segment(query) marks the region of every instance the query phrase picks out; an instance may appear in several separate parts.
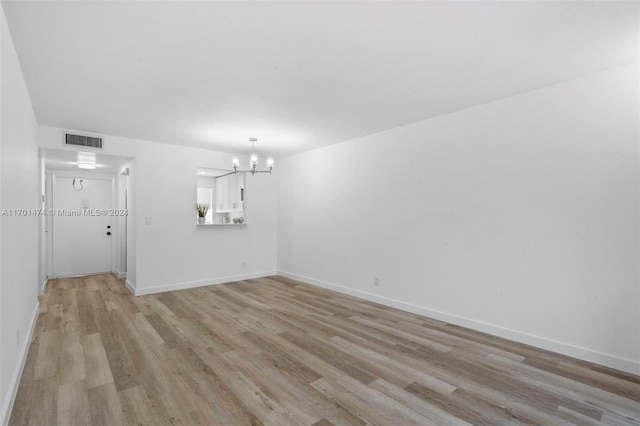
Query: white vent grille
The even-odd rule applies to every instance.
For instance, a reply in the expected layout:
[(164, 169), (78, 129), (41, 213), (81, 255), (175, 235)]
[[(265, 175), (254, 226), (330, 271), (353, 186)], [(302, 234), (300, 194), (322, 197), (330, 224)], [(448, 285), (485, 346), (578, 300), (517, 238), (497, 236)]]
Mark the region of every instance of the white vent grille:
[(76, 146), (92, 148), (101, 149), (103, 148), (103, 139), (99, 137), (90, 136), (74, 134), (66, 133), (65, 136), (65, 145), (69, 145)]

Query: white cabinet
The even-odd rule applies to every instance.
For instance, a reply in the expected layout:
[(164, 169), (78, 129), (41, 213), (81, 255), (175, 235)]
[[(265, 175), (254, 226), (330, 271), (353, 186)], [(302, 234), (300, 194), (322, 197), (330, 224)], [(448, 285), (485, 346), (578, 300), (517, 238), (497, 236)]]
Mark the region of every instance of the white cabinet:
[(216, 213), (243, 212), (244, 194), (244, 173), (235, 173), (222, 177), (216, 178)]
[(216, 205), (216, 212), (228, 212), (228, 185), (229, 187), (227, 176), (219, 178), (216, 179), (216, 189), (215, 193)]

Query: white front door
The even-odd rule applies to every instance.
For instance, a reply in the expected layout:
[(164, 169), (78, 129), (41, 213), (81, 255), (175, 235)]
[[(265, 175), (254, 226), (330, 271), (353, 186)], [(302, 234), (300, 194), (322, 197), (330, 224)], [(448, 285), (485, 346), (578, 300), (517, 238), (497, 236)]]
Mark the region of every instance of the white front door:
[(78, 178), (54, 176), (52, 204), (53, 214), (53, 268), (54, 276), (59, 277), (98, 274), (112, 271), (112, 237), (113, 233), (110, 212), (112, 208), (113, 188), (113, 181), (104, 179)]

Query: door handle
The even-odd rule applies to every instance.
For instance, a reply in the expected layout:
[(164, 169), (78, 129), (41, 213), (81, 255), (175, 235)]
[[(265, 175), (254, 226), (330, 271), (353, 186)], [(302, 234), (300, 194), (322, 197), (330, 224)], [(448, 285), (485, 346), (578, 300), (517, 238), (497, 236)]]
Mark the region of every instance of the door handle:
[(111, 232), (107, 232), (106, 235), (110, 236), (111, 234)]

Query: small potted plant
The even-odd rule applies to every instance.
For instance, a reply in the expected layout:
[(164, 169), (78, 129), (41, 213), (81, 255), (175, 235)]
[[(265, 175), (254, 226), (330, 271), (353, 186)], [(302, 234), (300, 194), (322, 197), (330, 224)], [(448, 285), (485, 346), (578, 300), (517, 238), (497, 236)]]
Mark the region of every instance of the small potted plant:
[(198, 203), (197, 202), (196, 207), (198, 218), (197, 217), (198, 224), (204, 224), (206, 219), (206, 215), (208, 211), (210, 205), (202, 203)]

